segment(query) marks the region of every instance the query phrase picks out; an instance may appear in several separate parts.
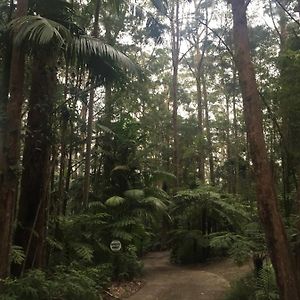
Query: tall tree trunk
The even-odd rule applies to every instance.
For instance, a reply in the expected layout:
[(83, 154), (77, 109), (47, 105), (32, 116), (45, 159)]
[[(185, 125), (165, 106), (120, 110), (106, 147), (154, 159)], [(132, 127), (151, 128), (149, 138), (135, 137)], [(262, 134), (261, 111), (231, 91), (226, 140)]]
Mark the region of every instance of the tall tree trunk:
[(294, 299), (299, 300), (299, 291), (297, 286), (296, 273), (294, 269), (292, 258), (288, 243), (287, 236), (279, 209), (276, 193), (266, 148), (263, 132), (261, 103), (255, 76), (254, 66), (251, 59), (246, 15), (247, 5), (245, 0), (232, 0), (233, 25), (234, 35), (234, 42), (236, 53), (236, 63), (238, 71), (241, 89), (243, 98), (244, 112), (251, 154), (256, 180), (257, 202), (260, 217), (265, 233), (268, 248), (275, 271), (281, 299), (286, 300)]
[[(3, 41), (4, 45), (1, 50), (2, 54), (2, 64), (0, 67), (0, 174), (2, 174), (5, 163), (4, 144), (5, 146), (4, 137), (5, 139), (6, 114), (9, 92), (10, 77), (12, 58), (12, 45), (11, 40), (9, 34), (5, 34)], [(11, 20), (14, 9), (14, 4), (12, 0), (10, 0), (9, 9), (8, 19), (3, 22), (8, 24)]]
[[(83, 206), (86, 207), (88, 203), (89, 197), (90, 183), (90, 179), (91, 157), (92, 138), (93, 128), (93, 121), (94, 105), (95, 91), (93, 88), (90, 93), (90, 97), (88, 107), (88, 117), (87, 136), (86, 143), (85, 166), (85, 170), (83, 190)], [(99, 35), (99, 22), (100, 4), (100, 0), (97, 0), (96, 5), (94, 19), (93, 37), (98, 37)]]
[[(59, 178), (58, 195), (59, 215), (60, 213), (61, 215), (64, 210), (65, 197), (66, 197), (64, 189), (65, 189), (66, 162), (67, 148), (67, 135), (68, 129), (69, 113), (68, 108), (65, 104), (62, 108), (61, 113), (61, 146), (60, 161)], [(65, 81), (64, 98), (65, 103), (67, 100), (68, 89), (69, 75), (69, 66), (67, 61), (66, 68)]]
[(206, 78), (204, 72), (202, 75), (203, 92), (204, 102), (205, 116), (206, 134), (208, 146), (208, 158), (209, 162), (210, 180), (210, 184), (214, 185), (215, 183), (215, 172), (214, 167), (213, 148), (212, 139), (210, 123), (209, 112), (208, 101), (208, 97), (206, 85)]
[(26, 256), (22, 269), (15, 268), (15, 275), (21, 275), (25, 269), (32, 268), (40, 268), (44, 266), (46, 257), (45, 246), (45, 235), (47, 220), (47, 208), (48, 190), (50, 178), (50, 162), (52, 139), (52, 117), (54, 102), (54, 98), (56, 87), (56, 60), (54, 56), (49, 56), (45, 49), (41, 49), (35, 55), (33, 62), (31, 92), (28, 105), (29, 109), (27, 123), (27, 134), (25, 140), (23, 159), (23, 171), (21, 183), (21, 190), (19, 208), (19, 225), (16, 231), (15, 241), (16, 245), (22, 246), (25, 252)]
[(234, 160), (234, 193), (237, 193), (239, 189), (239, 172), (240, 174), (239, 167), (239, 153), (238, 128), (237, 120), (236, 95), (236, 87), (237, 81), (236, 70), (234, 66), (233, 71), (233, 124), (234, 144), (233, 150)]
[[(111, 146), (112, 141), (111, 136), (109, 133), (104, 133), (103, 142), (103, 153), (104, 151), (103, 158), (103, 183), (106, 187), (110, 185), (110, 177), (114, 162), (113, 159), (112, 154), (113, 150)], [(104, 126), (110, 128), (113, 115), (112, 96), (112, 88), (110, 84), (107, 84), (105, 88), (105, 98), (104, 119)]]
[(88, 203), (89, 198), (90, 184), (90, 179), (91, 159), (92, 135), (93, 131), (93, 122), (94, 102), (95, 93), (94, 88), (90, 93), (90, 97), (88, 107), (88, 120), (87, 133), (86, 144), (85, 163), (85, 167), (83, 193), (83, 204), (82, 202), (83, 207), (86, 207)]
[(199, 151), (198, 160), (198, 172), (199, 180), (204, 183), (205, 179), (204, 164), (205, 160), (204, 155), (204, 149), (202, 141), (203, 139), (203, 101), (201, 85), (201, 71), (198, 65), (197, 70), (197, 76), (196, 80), (197, 92), (197, 109), (198, 133), (200, 138), (201, 144)]
[(171, 100), (173, 104), (172, 118), (173, 140), (174, 138), (173, 151), (173, 161), (174, 171), (177, 178), (177, 186), (179, 183), (180, 170), (179, 147), (178, 122), (178, 70), (179, 62), (180, 40), (180, 36), (179, 13), (179, 0), (172, 0), (171, 25), (171, 36), (172, 58), (172, 71), (173, 69), (171, 88), (170, 92)]
[[(20, 139), (22, 112), (22, 107), (24, 100), (24, 77), (25, 61), (23, 51), (19, 48), (13, 47), (11, 62), (10, 80), (9, 84), (10, 98), (6, 106), (2, 106), (6, 112), (6, 124), (3, 136), (0, 136), (4, 140), (0, 149), (1, 164), (0, 171), (0, 252), (0, 279), (9, 275), (10, 263), (10, 256), (12, 237), (14, 212), (17, 194), (17, 190), (19, 175), (20, 143)], [(16, 17), (20, 17), (27, 14), (28, 4), (28, 0), (18, 0), (17, 7)]]
[(229, 93), (229, 91), (225, 91), (225, 96), (226, 102), (226, 130), (225, 128), (226, 136), (226, 156), (228, 164), (227, 171), (227, 186), (229, 194), (234, 192), (234, 164), (232, 164), (232, 147), (231, 143), (230, 126), (230, 96), (226, 94), (227, 93)]

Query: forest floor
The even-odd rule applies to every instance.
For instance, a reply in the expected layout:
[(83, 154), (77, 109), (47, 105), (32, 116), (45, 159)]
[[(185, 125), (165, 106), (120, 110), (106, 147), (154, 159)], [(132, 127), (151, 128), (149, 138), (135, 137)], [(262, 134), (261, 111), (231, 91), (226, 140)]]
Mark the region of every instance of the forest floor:
[(148, 254), (144, 259), (144, 271), (143, 282), (138, 283), (140, 289), (134, 294), (127, 298), (129, 300), (221, 300), (225, 293), (229, 288), (231, 283), (250, 271), (251, 268), (249, 264), (240, 267), (235, 264), (230, 259), (214, 261), (206, 264), (187, 266), (178, 266), (172, 265), (169, 261), (169, 252), (154, 252)]

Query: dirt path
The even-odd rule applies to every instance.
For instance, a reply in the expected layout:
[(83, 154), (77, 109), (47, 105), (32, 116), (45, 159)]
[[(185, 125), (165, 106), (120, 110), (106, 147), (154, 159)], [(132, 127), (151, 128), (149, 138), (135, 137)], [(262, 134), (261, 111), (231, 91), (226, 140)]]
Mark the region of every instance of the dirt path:
[(182, 267), (174, 266), (169, 263), (169, 252), (156, 252), (148, 254), (144, 261), (145, 267), (145, 272), (144, 279), (146, 283), (137, 293), (128, 298), (130, 300), (221, 300), (224, 293), (230, 286), (231, 282), (239, 277), (251, 268), (247, 265), (239, 268), (234, 263), (229, 260), (214, 262), (206, 265), (187, 267)]

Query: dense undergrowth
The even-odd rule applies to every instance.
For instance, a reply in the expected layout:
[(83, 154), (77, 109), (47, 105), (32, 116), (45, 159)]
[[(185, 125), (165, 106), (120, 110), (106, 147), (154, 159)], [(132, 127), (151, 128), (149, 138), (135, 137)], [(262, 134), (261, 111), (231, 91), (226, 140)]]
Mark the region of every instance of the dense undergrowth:
[[(276, 299), (275, 277), (271, 268), (264, 265), (266, 254), (264, 238), (251, 207), (236, 196), (221, 192), (218, 188), (209, 186), (198, 186), (193, 189), (182, 190), (171, 197), (163, 190), (153, 184), (141, 189), (131, 189), (110, 197), (104, 201), (93, 201), (84, 213), (71, 215), (52, 220), (50, 228), (52, 235), (48, 238), (49, 266), (46, 270), (31, 270), (18, 279), (8, 279), (2, 282), (2, 300), (41, 300), (102, 299), (103, 292), (112, 281), (130, 280), (142, 274), (142, 264), (139, 258), (147, 251), (167, 248), (171, 249), (171, 259), (173, 263), (183, 264), (203, 262), (217, 256), (231, 256), (240, 264), (252, 258), (255, 266), (255, 272), (239, 281), (232, 289), (226, 299), (264, 299)], [(14, 248), (13, 259), (15, 264), (23, 264), (24, 256), (22, 249)], [(115, 253), (110, 250), (109, 245), (113, 239), (121, 240), (122, 248), (120, 252)]]

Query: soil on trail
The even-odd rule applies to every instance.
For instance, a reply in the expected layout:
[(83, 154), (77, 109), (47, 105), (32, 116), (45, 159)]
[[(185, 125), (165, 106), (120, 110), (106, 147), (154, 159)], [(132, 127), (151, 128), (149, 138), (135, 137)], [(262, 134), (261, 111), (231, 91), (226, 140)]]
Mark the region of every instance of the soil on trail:
[(226, 290), (230, 287), (230, 283), (237, 279), (250, 270), (250, 266), (246, 265), (239, 267), (229, 260), (215, 261), (204, 265), (190, 266), (185, 267), (172, 265), (169, 261), (169, 252), (155, 252), (147, 255), (144, 260), (145, 271), (144, 278), (145, 284), (138, 292), (127, 299), (132, 300), (221, 300)]

